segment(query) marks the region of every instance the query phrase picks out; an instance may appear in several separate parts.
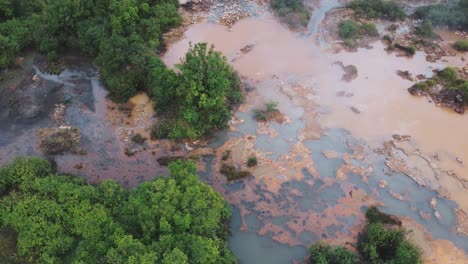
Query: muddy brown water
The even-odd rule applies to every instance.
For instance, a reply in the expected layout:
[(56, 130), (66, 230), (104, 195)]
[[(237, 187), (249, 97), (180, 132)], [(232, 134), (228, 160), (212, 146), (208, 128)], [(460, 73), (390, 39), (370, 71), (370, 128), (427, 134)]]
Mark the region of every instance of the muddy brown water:
[[(430, 206), (428, 200), (439, 195), (434, 190), (422, 187), (402, 173), (388, 173), (381, 156), (356, 166), (371, 170), (364, 184), (361, 177), (348, 172), (345, 180), (336, 185), (337, 169), (344, 164), (340, 159), (329, 160), (323, 157), (322, 151), (332, 150), (345, 154), (351, 151), (345, 146), (358, 138), (358, 144), (370, 149), (380, 145), (394, 134), (410, 134), (421, 153), (429, 156), (437, 154), (442, 168), (456, 171), (459, 177), (466, 179), (468, 171), (464, 165), (454, 161), (457, 157), (462, 160), (468, 159), (468, 141), (462, 139), (468, 130), (467, 116), (436, 107), (425, 98), (410, 97), (406, 89), (413, 84), (395, 74), (397, 70), (407, 70), (415, 76), (419, 74), (431, 76), (433, 70), (449, 66), (464, 66), (461, 56), (446, 58), (436, 63), (427, 63), (424, 53), (418, 52), (413, 58), (401, 57), (386, 52), (381, 42), (372, 43), (373, 49), (361, 49), (354, 53), (343, 52), (335, 54), (317, 41), (316, 34), (298, 34), (290, 32), (269, 16), (261, 17), (242, 19), (230, 29), (211, 23), (203, 23), (191, 26), (185, 34), (185, 38), (171, 46), (164, 58), (168, 65), (176, 64), (188, 48), (189, 43), (208, 42), (224, 53), (237, 71), (255, 82), (256, 91), (249, 98), (245, 111), (238, 114), (239, 119), (245, 121), (236, 130), (243, 135), (257, 134), (251, 148), (246, 148), (249, 140), (243, 140), (240, 156), (244, 158), (250, 153), (263, 154), (265, 167), (254, 171), (254, 178), (246, 180), (241, 184), (213, 184), (233, 204), (239, 207), (241, 218), (235, 218), (235, 225), (241, 220), (240, 234), (235, 233), (231, 243), (233, 249), (241, 257), (242, 263), (259, 263), (263, 254), (275, 254), (271, 248), (277, 248), (281, 253), (281, 246), (266, 245), (262, 248), (264, 238), (252, 239), (248, 234), (257, 233), (292, 246), (305, 245), (320, 238), (332, 240), (351, 236), (353, 226), (362, 221), (362, 208), (351, 209), (355, 199), (349, 193), (353, 190), (362, 191), (366, 194), (361, 202), (361, 206), (381, 202), (385, 211), (417, 220), (434, 238), (451, 240), (465, 252), (468, 248), (467, 237), (452, 230), (458, 224), (453, 209), (460, 207), (466, 210), (467, 191), (461, 182), (457, 180), (457, 186), (446, 185), (452, 193), (452, 200), (438, 198), (437, 213)], [(260, 127), (252, 120), (248, 110), (269, 100), (278, 101), (280, 110), (291, 118), (291, 123), (281, 126), (270, 124), (276, 135), (259, 133)], [(333, 64), (338, 60), (347, 65), (355, 65), (359, 73), (357, 78), (350, 82), (342, 82), (343, 69)], [(301, 137), (317, 127), (305, 125), (311, 117), (317, 116), (321, 127), (326, 133), (318, 139)], [(334, 188), (324, 188), (323, 193), (313, 191), (316, 182), (325, 177), (324, 185)], [(306, 166), (315, 180), (308, 183), (301, 171)], [(305, 146), (307, 155), (295, 155), (297, 144)], [(254, 45), (252, 51), (243, 55), (239, 49), (248, 45)], [(225, 148), (238, 149), (236, 142), (228, 142)], [(328, 213), (321, 214), (319, 208), (323, 198), (323, 207), (328, 208)], [(307, 108), (308, 104), (318, 104), (313, 113)], [(381, 180), (390, 184), (384, 189), (378, 187)], [(295, 86), (303, 86), (305, 91), (294, 91)], [(430, 214), (429, 219), (423, 220), (424, 213)], [(305, 159), (312, 159), (308, 164), (300, 162)], [(439, 219), (433, 214), (444, 214)], [(464, 263), (459, 258), (453, 263)], [(311, 29), (316, 30), (313, 20)], [(251, 243), (241, 240), (240, 235)], [(359, 113), (352, 111), (351, 107), (357, 109)], [(289, 125), (298, 129), (287, 129)], [(344, 211), (343, 204), (349, 209)], [(332, 202), (339, 200), (339, 205)], [(341, 93), (347, 96), (336, 96)]]
[[(411, 97), (406, 90), (412, 83), (399, 77), (396, 70), (407, 70), (414, 75), (432, 75), (432, 70), (449, 65), (463, 66), (460, 56), (447, 58), (436, 63), (426, 63), (424, 54), (419, 52), (411, 59), (388, 54), (380, 42), (372, 43), (373, 49), (361, 49), (354, 53), (342, 52), (335, 54), (319, 39), (320, 23), (327, 11), (337, 5), (335, 1), (326, 2), (313, 14), (308, 33), (293, 33), (267, 14), (241, 20), (230, 29), (214, 23), (204, 22), (190, 26), (183, 39), (170, 46), (163, 59), (168, 66), (177, 64), (191, 43), (208, 42), (224, 53), (235, 69), (246, 78), (254, 89), (236, 114), (229, 131), (219, 131), (207, 145), (214, 149), (214, 155), (205, 156), (199, 163), (201, 177), (223, 195), (234, 207), (230, 247), (242, 263), (289, 263), (302, 260), (307, 254), (307, 246), (320, 239), (336, 244), (354, 243), (364, 218), (365, 207), (379, 204), (383, 210), (403, 217), (415, 231), (424, 248), (426, 263), (464, 263), (468, 246), (468, 237), (456, 232), (455, 208), (466, 208), (467, 191), (458, 181), (447, 180), (445, 186), (452, 194), (450, 199), (442, 197), (431, 188), (421, 186), (402, 172), (391, 172), (385, 164), (387, 157), (374, 151), (394, 134), (409, 134), (416, 149), (427, 156), (438, 154), (440, 167), (456, 171), (459, 177), (468, 179), (468, 169), (455, 158), (468, 162), (467, 141), (462, 139), (468, 130), (467, 115), (460, 115), (436, 107), (425, 98)], [(79, 127), (82, 132), (82, 146), (87, 155), (68, 154), (55, 157), (59, 171), (79, 175), (92, 182), (113, 178), (130, 187), (167, 171), (155, 161), (160, 156), (185, 154), (186, 146), (179, 150), (166, 141), (148, 141), (141, 145), (134, 145), (128, 138), (137, 132), (147, 137), (155, 116), (147, 95), (139, 94), (126, 105), (117, 105), (106, 98), (107, 92), (100, 82), (98, 73), (90, 62), (74, 57), (67, 59), (67, 69), (58, 76), (46, 75), (35, 67), (35, 74), (48, 81), (46, 85), (61, 85), (65, 97), (52, 103), (67, 103), (65, 123)], [(11, 119), (2, 119), (0, 138), (9, 138), (0, 142), (0, 163), (5, 164), (17, 155), (41, 155), (35, 135), (39, 128), (52, 126), (53, 122), (45, 115), (22, 126)], [(232, 159), (239, 168), (245, 168), (245, 160), (252, 155), (258, 156), (259, 165), (251, 170), (252, 176), (240, 181), (229, 183), (218, 172), (224, 150), (232, 150)], [(251, 110), (271, 100), (279, 102), (278, 108), (288, 118), (285, 124), (270, 123), (260, 124), (253, 119)], [(342, 81), (343, 69), (336, 65), (337, 61), (358, 67), (358, 77), (350, 82)], [(136, 153), (130, 157), (124, 154), (127, 148), (136, 148)], [(244, 55), (240, 49), (253, 44), (253, 49)], [(432, 198), (437, 202), (433, 208), (429, 202)]]

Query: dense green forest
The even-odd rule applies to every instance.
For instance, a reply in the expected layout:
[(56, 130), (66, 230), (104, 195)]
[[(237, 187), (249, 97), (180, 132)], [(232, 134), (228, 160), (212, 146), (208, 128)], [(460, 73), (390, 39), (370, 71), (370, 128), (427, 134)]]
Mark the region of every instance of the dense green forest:
[(4, 250), (0, 256), (10, 259), (2, 259), (2, 263), (120, 263), (137, 264), (152, 263), (175, 264), (191, 263), (210, 264), (235, 263), (235, 259), (227, 247), (225, 225), (231, 214), (230, 208), (219, 194), (209, 186), (199, 181), (196, 175), (196, 166), (192, 163), (175, 162), (170, 164), (170, 176), (156, 177), (152, 182), (144, 182), (134, 189), (125, 190), (115, 181), (107, 180), (97, 185), (88, 184), (78, 177), (55, 174), (49, 161), (37, 158), (20, 158), (0, 169), (0, 236), (13, 232), (16, 239), (16, 250), (10, 254)]
[(462, 30), (468, 30), (468, 0), (460, 0), (458, 1), (452, 1), (449, 3), (441, 3), (422, 7), (418, 8), (415, 14), (417, 17), (431, 22), (434, 26), (446, 26), (453, 29)]
[(5, 67), (11, 64), (23, 49), (27, 47), (35, 48), (41, 52), (47, 54), (50, 59), (57, 59), (60, 53), (68, 48), (78, 49), (85, 54), (97, 58), (97, 62), (100, 67), (101, 76), (108, 88), (114, 100), (124, 101), (134, 94), (137, 89), (147, 89), (149, 70), (158, 67), (163, 67), (156, 55), (158, 50), (162, 48), (161, 39), (162, 34), (181, 23), (181, 18), (177, 12), (178, 0), (161, 0), (157, 1), (145, 0), (0, 0), (0, 46), (2, 50), (0, 61), (0, 67)]
[(211, 129), (224, 128), (231, 116), (230, 108), (243, 99), (239, 89), (239, 79), (221, 54), (203, 44), (193, 46), (178, 67), (179, 73), (167, 68), (158, 56), (158, 51), (163, 50), (162, 34), (181, 23), (181, 18), (177, 11), (178, 0), (45, 0), (0, 0), (0, 46), (2, 50), (0, 57), (0, 68), (10, 66), (25, 48), (33, 48), (47, 55), (50, 60), (58, 59), (61, 53), (67, 49), (79, 50), (84, 54), (95, 58), (100, 70), (101, 78), (109, 91), (112, 99), (118, 102), (125, 102), (139, 90), (148, 92), (155, 102), (157, 110), (163, 117), (163, 122), (156, 125), (153, 133), (153, 137), (188, 138), (196, 138), (206, 135)]

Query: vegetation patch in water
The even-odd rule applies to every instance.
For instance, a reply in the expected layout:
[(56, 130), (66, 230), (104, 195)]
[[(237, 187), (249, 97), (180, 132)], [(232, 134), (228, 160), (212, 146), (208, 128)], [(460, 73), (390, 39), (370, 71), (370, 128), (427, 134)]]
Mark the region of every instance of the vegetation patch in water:
[(413, 95), (425, 95), (430, 97), (437, 103), (453, 109), (458, 113), (463, 114), (468, 103), (468, 80), (466, 75), (462, 71), (458, 72), (455, 68), (448, 67), (437, 72), (434, 77), (424, 81), (415, 84), (407, 90)]
[(310, 17), (310, 13), (304, 5), (303, 0), (271, 0), (270, 5), (275, 12), (281, 20), (285, 22), (292, 27), (304, 27), (308, 24)]
[(228, 181), (232, 181), (248, 177), (252, 174), (251, 173), (247, 171), (239, 170), (232, 164), (228, 164), (224, 163), (221, 165), (220, 172), (227, 177)]
[(403, 51), (409, 56), (413, 56), (416, 52), (416, 48), (413, 46), (406, 46), (399, 43), (394, 43), (392, 47)]
[(432, 23), (428, 21), (424, 21), (421, 26), (417, 27), (415, 33), (418, 36), (425, 38), (434, 38), (436, 35), (432, 27)]
[(249, 157), (247, 161), (247, 165), (248, 167), (252, 167), (257, 166), (258, 162), (257, 158), (254, 156), (250, 156), (252, 157)]
[(230, 219), (231, 211), (229, 206), (218, 193), (197, 178), (195, 163), (174, 162), (169, 165), (170, 174), (166, 177), (157, 177), (152, 181), (143, 183), (134, 189), (126, 190), (113, 180), (106, 180), (97, 185), (86, 184), (80, 177), (55, 174), (50, 163), (45, 160), (36, 158), (27, 159), (21, 158), (0, 169), (0, 230), (11, 229), (18, 238), (15, 252), (21, 263), (97, 263), (143, 263), (233, 263), (237, 262), (227, 246), (225, 224)]
[(52, 131), (43, 131), (44, 134), (42, 135), (43, 139), (40, 144), (41, 149), (45, 155), (60, 155), (64, 154), (68, 152), (73, 153), (78, 153), (81, 140), (81, 132), (79, 128), (75, 127), (70, 127), (62, 126), (64, 127), (53, 128)]
[(386, 19), (394, 21), (395, 20), (401, 20), (405, 18), (405, 14), (402, 7), (396, 3), (392, 1), (386, 0), (354, 0), (347, 6), (356, 11), (360, 15), (373, 19), (374, 18), (379, 18)]
[(468, 51), (468, 40), (458, 40), (460, 41), (456, 41), (453, 45), (454, 48), (459, 51)]
[(271, 101), (267, 103), (266, 103), (264, 109), (253, 109), (254, 117), (258, 122), (264, 122), (275, 121), (279, 123), (283, 123), (285, 118), (277, 108), (278, 104), (279, 103)]
[(375, 207), (370, 207), (366, 213), (367, 223), (358, 238), (358, 255), (350, 250), (343, 247), (332, 247), (321, 242), (313, 244), (310, 249), (310, 264), (317, 264), (329, 263), (338, 264), (356, 264), (360, 263), (379, 264), (404, 263), (418, 264), (422, 263), (421, 255), (422, 253), (420, 249), (406, 238), (407, 231), (399, 227), (402, 223), (393, 216), (382, 213)]
[(378, 37), (379, 35), (378, 31), (374, 23), (359, 23), (353, 20), (345, 20), (340, 22), (339, 27), (339, 34), (343, 41), (346, 46), (353, 48), (357, 46), (357, 39), (367, 36), (374, 37)]
[(135, 134), (131, 137), (131, 140), (135, 143), (139, 144), (143, 144), (146, 140), (146, 138), (141, 135), (142, 134), (137, 133)]

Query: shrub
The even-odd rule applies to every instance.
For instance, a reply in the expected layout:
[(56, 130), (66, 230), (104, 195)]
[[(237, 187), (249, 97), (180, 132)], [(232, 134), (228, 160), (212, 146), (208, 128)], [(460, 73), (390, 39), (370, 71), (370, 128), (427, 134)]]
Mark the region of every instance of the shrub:
[(468, 51), (468, 40), (458, 40), (460, 41), (456, 41), (453, 45), (453, 46), (456, 50), (463, 51)]
[(343, 247), (337, 247), (333, 248), (329, 245), (324, 244), (320, 242), (317, 242), (310, 247), (310, 264), (358, 264), (359, 257), (353, 252)]
[(432, 38), (436, 36), (432, 28), (432, 23), (428, 21), (424, 21), (422, 25), (416, 29), (416, 35), (426, 38)]
[(416, 52), (416, 48), (413, 46), (405, 46), (398, 43), (396, 43), (395, 42), (394, 47), (404, 51), (405, 52), (409, 55), (411, 56), (415, 54)]
[(277, 15), (291, 26), (293, 27), (302, 26), (306, 26), (310, 18), (310, 13), (304, 5), (303, 0), (271, 0), (270, 5)]
[(358, 34), (359, 29), (359, 25), (356, 21), (352, 20), (347, 20), (340, 22), (339, 29), (339, 34), (341, 38), (346, 39), (355, 38)]
[(266, 112), (258, 109), (255, 109), (253, 110), (254, 114), (254, 118), (258, 121), (263, 121), (263, 122), (267, 121), (268, 118), (266, 113), (264, 113)]
[(405, 15), (401, 6), (391, 1), (385, 0), (353, 0), (348, 6), (359, 14), (365, 16), (369, 18), (383, 18), (391, 20), (401, 20), (405, 18)]
[(271, 101), (265, 104), (266, 110), (269, 113), (275, 112), (279, 110), (277, 108), (278, 104), (279, 103)]
[(367, 223), (358, 239), (358, 248), (359, 256), (343, 247), (333, 247), (319, 242), (312, 245), (310, 249), (310, 264), (356, 264), (360, 263), (373, 264), (422, 264), (421, 255), (421, 250), (404, 237), (407, 232), (403, 229), (396, 226), (402, 223), (393, 216), (382, 213), (375, 207), (370, 207), (366, 213)]
[(453, 82), (458, 79), (458, 75), (456, 70), (454, 68), (448, 67), (447, 67), (437, 73), (437, 75), (445, 81), (449, 82)]
[(393, 263), (401, 263), (422, 264), (421, 257), (421, 250), (410, 242), (405, 237), (405, 231), (401, 229), (386, 228), (383, 224), (379, 222), (370, 223), (366, 226), (358, 244), (358, 248), (364, 260), (368, 261), (370, 264)]
[(257, 158), (254, 156), (252, 156), (248, 158), (247, 162), (247, 166), (249, 167), (253, 167), (257, 165), (258, 163)]
[(361, 34), (371, 36), (379, 36), (378, 30), (377, 29), (375, 25), (376, 24), (370, 23), (365, 23), (361, 25), (359, 31), (360, 29)]
[(137, 133), (138, 134), (134, 134), (131, 138), (132, 141), (136, 143), (141, 144), (145, 142), (146, 141), (146, 137), (145, 139), (141, 134)]
[[(193, 139), (203, 137), (212, 130), (226, 128), (231, 117), (230, 107), (240, 102), (243, 97), (240, 91), (239, 80), (232, 68), (227, 62), (225, 57), (219, 52), (214, 50), (214, 46), (208, 47), (207, 43), (198, 43), (190, 48), (181, 63), (176, 66), (179, 70), (179, 74), (165, 72), (162, 73), (171, 79), (170, 85), (157, 86), (153, 91), (156, 108), (164, 108), (158, 111), (162, 117), (160, 123), (153, 128), (152, 138), (168, 137), (174, 139), (189, 138)], [(156, 72), (153, 78), (161, 78)]]
[(379, 222), (385, 224), (401, 225), (401, 221), (398, 220), (394, 217), (379, 211), (377, 207), (373, 206), (366, 211), (366, 218), (369, 223), (377, 223)]
[(234, 165), (230, 164), (224, 164), (224, 162), (221, 166), (220, 172), (227, 177), (228, 181), (232, 181), (240, 179), (245, 178), (251, 175), (250, 172), (246, 171), (238, 171)]

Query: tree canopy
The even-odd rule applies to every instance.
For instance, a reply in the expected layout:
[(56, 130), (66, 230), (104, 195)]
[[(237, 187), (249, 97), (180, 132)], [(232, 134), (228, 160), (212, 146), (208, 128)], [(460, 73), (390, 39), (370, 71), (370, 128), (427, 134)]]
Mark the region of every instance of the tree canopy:
[(317, 242), (310, 247), (310, 256), (309, 263), (314, 264), (356, 264), (360, 263), (373, 264), (421, 264), (421, 250), (409, 240), (406, 237), (407, 231), (400, 227), (402, 222), (393, 216), (381, 212), (375, 207), (370, 207), (366, 213), (367, 223), (358, 238), (358, 244), (357, 246), (358, 254), (344, 247), (332, 247), (321, 242)]
[[(102, 79), (107, 86), (113, 99), (119, 101), (124, 101), (128, 99), (139, 89), (148, 89), (145, 77), (150, 74), (144, 61), (159, 59), (155, 56), (162, 47), (162, 34), (181, 23), (181, 18), (177, 11), (179, 5), (177, 0), (35, 0), (0, 0), (0, 47), (3, 51), (0, 55), (0, 68), (9, 66), (24, 48), (30, 46), (48, 55), (49, 59), (56, 59), (65, 48), (77, 49), (90, 56), (97, 57), (97, 62), (100, 67)], [(165, 64), (160, 63), (161, 68)]]
[(54, 174), (51, 164), (45, 160), (37, 158), (20, 158), (0, 169), (0, 230), (13, 230), (17, 238), (16, 254), (11, 254), (9, 261), (13, 263), (126, 263), (130, 264), (151, 263), (201, 263), (235, 263), (235, 259), (226, 246), (224, 224), (231, 216), (230, 208), (219, 194), (198, 179), (195, 165), (191, 163), (176, 162), (169, 165), (170, 175), (157, 177), (151, 182), (146, 182), (131, 190), (125, 190), (115, 181), (107, 180), (97, 185), (88, 184), (78, 177)]
[(158, 112), (163, 116), (164, 120), (155, 126), (153, 137), (187, 138), (197, 138), (206, 134), (212, 129), (225, 128), (231, 117), (230, 107), (240, 102), (243, 98), (240, 90), (238, 77), (221, 53), (214, 50), (213, 46), (209, 47), (206, 43), (200, 43), (190, 47), (180, 64), (176, 66), (179, 73), (172, 72), (169, 70), (161, 73), (166, 76), (165, 85), (154, 85), (153, 94)]

